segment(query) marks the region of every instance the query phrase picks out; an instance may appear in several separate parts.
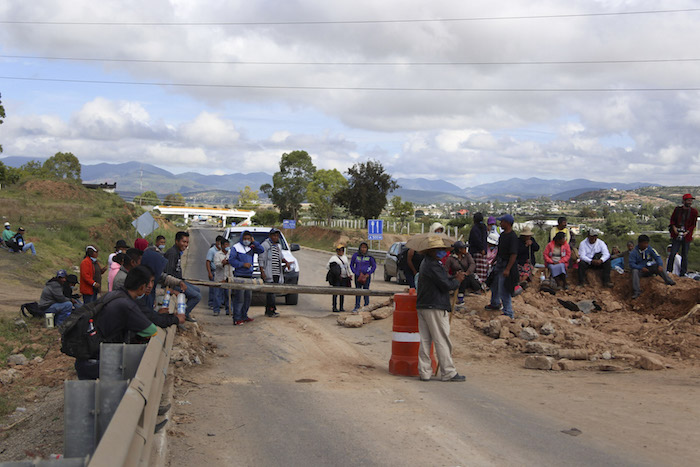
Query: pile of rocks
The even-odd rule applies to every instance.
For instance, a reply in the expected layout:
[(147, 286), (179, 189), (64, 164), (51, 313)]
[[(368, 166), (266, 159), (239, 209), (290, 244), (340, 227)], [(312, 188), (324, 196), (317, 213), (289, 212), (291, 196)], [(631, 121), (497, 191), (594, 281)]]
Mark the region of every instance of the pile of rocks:
[(391, 316), (394, 310), (393, 299), (387, 301), (379, 304), (370, 305), (359, 309), (358, 313), (341, 313), (337, 318), (337, 323), (342, 326), (350, 328), (358, 328), (375, 320), (385, 319)]
[(191, 323), (184, 332), (178, 332), (174, 345), (171, 351), (170, 358), (171, 363), (178, 367), (202, 364), (207, 354), (216, 353), (216, 346), (205, 332), (201, 328), (198, 323)]

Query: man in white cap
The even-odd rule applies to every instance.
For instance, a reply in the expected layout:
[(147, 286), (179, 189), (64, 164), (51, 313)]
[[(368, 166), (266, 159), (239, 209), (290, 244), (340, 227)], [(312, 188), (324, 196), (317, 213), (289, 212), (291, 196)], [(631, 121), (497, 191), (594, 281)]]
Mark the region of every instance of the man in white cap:
[(579, 247), (579, 256), (580, 260), (579, 265), (578, 276), (579, 286), (587, 285), (587, 279), (586, 274), (589, 268), (598, 269), (602, 270), (602, 280), (605, 287), (612, 288), (611, 277), (611, 267), (610, 254), (607, 245), (597, 237), (602, 233), (596, 229), (591, 229), (588, 233), (588, 238), (582, 241)]
[(432, 362), (430, 356), (430, 348), (434, 344), (441, 371), (441, 380), (449, 382), (460, 382), (465, 381), (465, 377), (457, 373), (451, 356), (452, 346), (449, 336), (450, 330), (449, 313), (452, 309), (449, 292), (458, 288), (465, 276), (464, 271), (458, 271), (453, 278), (449, 277), (441, 262), (447, 253), (443, 238), (440, 234), (429, 237), (428, 242), (428, 249), (421, 251), (425, 256), (419, 268), (419, 280), (416, 305), (418, 317), (420, 341), (419, 356), (419, 373), (421, 381), (429, 381), (432, 375)]

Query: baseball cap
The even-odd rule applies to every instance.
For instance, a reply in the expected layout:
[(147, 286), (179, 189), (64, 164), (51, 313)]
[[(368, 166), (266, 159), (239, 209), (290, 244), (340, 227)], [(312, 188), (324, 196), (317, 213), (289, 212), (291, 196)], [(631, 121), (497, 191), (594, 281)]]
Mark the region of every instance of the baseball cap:
[(341, 243), (340, 243), (336, 245), (336, 250), (343, 249), (345, 248), (345, 244)]
[(691, 195), (693, 194), (688, 193), (684, 195), (683, 196), (683, 201), (687, 200), (688, 199), (696, 199)]
[(67, 275), (67, 282), (70, 284), (76, 284), (78, 283), (78, 279), (76, 275), (74, 274), (69, 274), (71, 275)]
[(466, 244), (465, 243), (461, 241), (457, 241), (451, 246), (455, 249), (459, 249), (466, 248)]
[(19, 227), (18, 230), (18, 232), (22, 232), (26, 230), (22, 227)]
[(115, 249), (120, 248), (128, 248), (126, 241), (122, 239), (123, 240), (119, 240), (116, 242)]
[(272, 228), (269, 233), (270, 235), (272, 234), (281, 233), (279, 229), (275, 228)]
[(505, 215), (498, 218), (499, 221), (505, 221), (512, 225), (513, 223), (514, 225), (514, 219), (512, 215), (508, 214)]
[(487, 225), (496, 224), (496, 220), (493, 216), (489, 216), (487, 220)]
[(593, 228), (588, 231), (588, 236), (598, 236), (602, 234), (602, 233), (600, 230)]
[(10, 223), (9, 222), (5, 222), (4, 225), (5, 227), (9, 227), (10, 225)]
[(59, 278), (63, 278), (67, 277), (67, 273), (66, 270), (62, 269), (58, 271), (57, 270), (56, 277)]
[(98, 251), (96, 247), (92, 245), (88, 245), (86, 248), (86, 253), (91, 250), (94, 251)]

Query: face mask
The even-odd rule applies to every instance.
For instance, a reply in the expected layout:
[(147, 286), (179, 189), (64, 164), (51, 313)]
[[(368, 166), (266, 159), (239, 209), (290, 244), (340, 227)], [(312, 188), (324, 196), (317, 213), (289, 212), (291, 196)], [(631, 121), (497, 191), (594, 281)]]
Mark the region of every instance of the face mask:
[(92, 262), (97, 262), (97, 258), (95, 257), (91, 257)]
[(441, 260), (447, 256), (447, 251), (443, 250), (440, 251), (436, 253), (436, 257), (440, 260)]
[(250, 246), (251, 242), (252, 241), (246, 240), (241, 241), (242, 245), (246, 246), (246, 247)]
[(230, 251), (230, 247), (225, 247), (224, 250), (225, 252), (229, 252)]
[(139, 295), (135, 298), (138, 300), (144, 297), (145, 296), (145, 292), (144, 294)]
[(162, 250), (165, 249), (165, 245), (163, 244), (159, 245), (158, 244), (158, 248)]

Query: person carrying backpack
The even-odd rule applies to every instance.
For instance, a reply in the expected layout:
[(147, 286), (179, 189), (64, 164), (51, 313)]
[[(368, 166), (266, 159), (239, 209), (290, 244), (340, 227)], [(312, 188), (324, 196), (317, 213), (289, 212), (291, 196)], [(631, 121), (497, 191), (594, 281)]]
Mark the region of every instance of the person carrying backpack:
[(133, 335), (141, 337), (150, 337), (156, 334), (157, 328), (142, 312), (137, 302), (152, 285), (153, 275), (150, 269), (144, 266), (138, 266), (128, 272), (123, 289), (113, 291), (73, 312), (61, 328), (62, 340), (61, 351), (76, 358), (75, 369), (80, 380), (98, 379), (99, 373), (99, 344), (103, 342), (108, 343), (130, 343)]
[[(331, 257), (327, 264), (328, 272), (326, 278), (331, 286), (340, 287), (350, 287), (353, 273), (346, 255), (345, 254), (345, 244), (338, 244), (336, 247), (336, 254)], [(344, 295), (332, 295), (332, 312), (344, 312)], [(338, 296), (340, 299), (338, 308)]]

